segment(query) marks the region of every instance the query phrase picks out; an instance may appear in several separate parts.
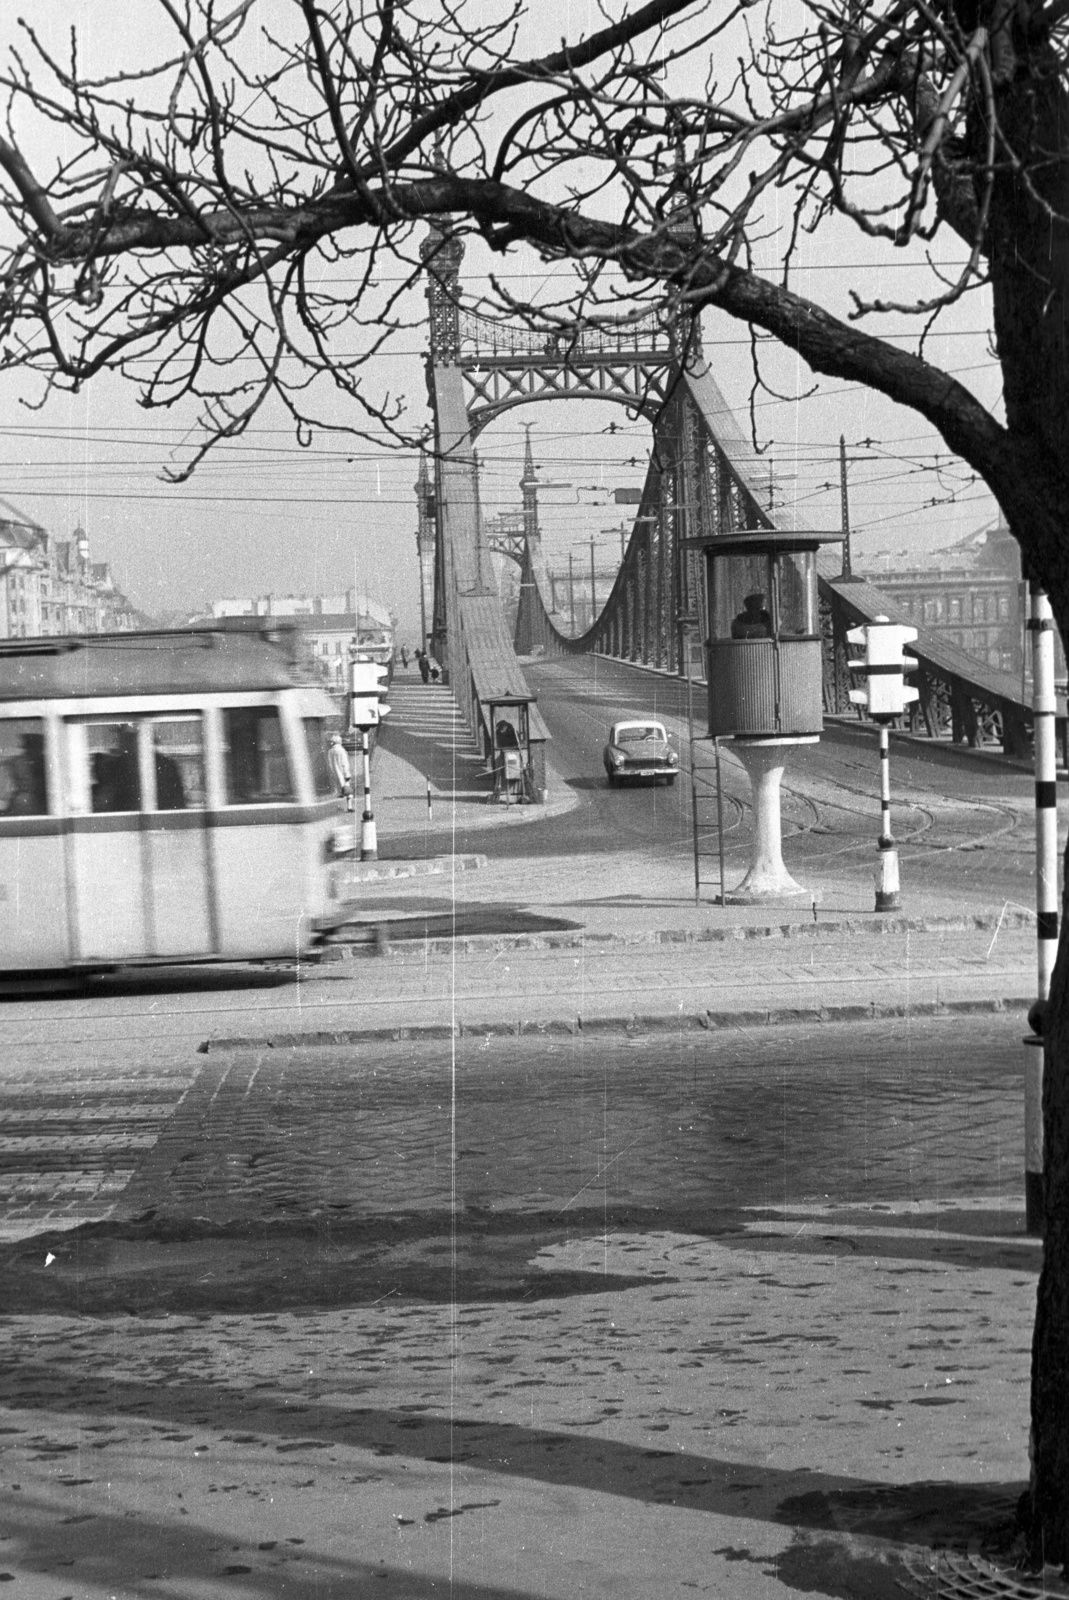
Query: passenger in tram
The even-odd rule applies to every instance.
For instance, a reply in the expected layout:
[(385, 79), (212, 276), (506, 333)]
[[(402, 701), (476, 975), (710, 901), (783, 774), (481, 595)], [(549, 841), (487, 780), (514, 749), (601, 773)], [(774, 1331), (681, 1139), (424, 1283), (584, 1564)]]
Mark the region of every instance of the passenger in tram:
[(185, 810), (187, 805), (184, 787), (178, 763), (171, 757), (158, 750), (155, 753), (156, 794), (156, 809), (160, 811)]
[(94, 814), (135, 811), (140, 808), (140, 786), (138, 766), (136, 731), (132, 726), (115, 728), (116, 742), (111, 748), (96, 752), (92, 758), (92, 810)]
[(734, 619), (731, 626), (731, 635), (733, 639), (755, 639), (772, 637), (772, 619), (765, 605), (765, 595), (760, 592), (754, 592), (744, 597), (743, 609)]
[(45, 785), (43, 735), (23, 734), (19, 751), (12, 755), (5, 764), (6, 776), (9, 785), (3, 813), (9, 816), (44, 815), (47, 811)]

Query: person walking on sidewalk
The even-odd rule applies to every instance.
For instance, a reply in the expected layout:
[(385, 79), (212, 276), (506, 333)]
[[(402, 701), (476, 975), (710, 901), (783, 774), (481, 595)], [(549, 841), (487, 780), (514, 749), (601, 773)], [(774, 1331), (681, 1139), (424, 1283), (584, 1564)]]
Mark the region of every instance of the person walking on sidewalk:
[(351, 766), (348, 753), (345, 748), (340, 733), (334, 733), (331, 737), (328, 753), (328, 759), (335, 781), (339, 795), (345, 797), (347, 811), (352, 812), (354, 805)]
[(408, 655), (407, 646), (403, 645), (400, 648), (400, 654), (403, 669), (407, 669), (409, 660)]
[(420, 675), (423, 683), (426, 684), (430, 681), (430, 662), (425, 652), (421, 649), (416, 652)]

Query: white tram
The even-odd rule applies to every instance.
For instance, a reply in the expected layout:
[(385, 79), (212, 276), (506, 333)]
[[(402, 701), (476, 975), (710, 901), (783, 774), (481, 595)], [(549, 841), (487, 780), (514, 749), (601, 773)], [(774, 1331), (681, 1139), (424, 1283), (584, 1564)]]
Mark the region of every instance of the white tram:
[(287, 650), (266, 634), (189, 631), (27, 639), (0, 643), (0, 970), (81, 968), (98, 970), (130, 963), (291, 958), (309, 949), (331, 909), (330, 848), (341, 810), (326, 757), (333, 706), (324, 691), (302, 680)]

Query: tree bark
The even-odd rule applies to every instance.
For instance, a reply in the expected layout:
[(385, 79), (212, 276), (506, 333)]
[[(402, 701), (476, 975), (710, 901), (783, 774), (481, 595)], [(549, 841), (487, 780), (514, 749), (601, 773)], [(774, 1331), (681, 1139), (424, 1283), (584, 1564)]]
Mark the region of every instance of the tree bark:
[[(1063, 66), (1050, 45), (1023, 31), (1020, 16), (1010, 13), (998, 50), (993, 52), (993, 106), (1000, 144), (990, 212), (988, 260), (1009, 434), (1032, 441), (1039, 476), (1059, 475), (1069, 456), (1069, 106), (1063, 84)], [(1032, 1350), (1031, 1473), (1026, 1526), (1031, 1562), (1069, 1565), (1069, 1066), (1069, 945), (1066, 938), (1069, 901), (1063, 903), (1059, 945), (1047, 1014), (1044, 1092), (1045, 1235)], [(1063, 639), (1069, 637), (1069, 541), (1064, 501), (1057, 516), (1038, 528), (1014, 521), (1028, 570), (1046, 588)], [(987, 135), (986, 127), (973, 126), (974, 145)]]

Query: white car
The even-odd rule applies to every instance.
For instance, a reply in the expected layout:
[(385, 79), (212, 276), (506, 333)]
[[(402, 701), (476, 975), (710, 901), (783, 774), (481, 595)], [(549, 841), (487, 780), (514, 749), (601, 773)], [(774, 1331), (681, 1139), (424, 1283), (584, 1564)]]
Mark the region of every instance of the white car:
[(612, 726), (603, 759), (610, 787), (625, 781), (663, 778), (669, 786), (674, 784), (680, 756), (671, 748), (665, 727), (661, 722), (651, 719), (620, 721)]

